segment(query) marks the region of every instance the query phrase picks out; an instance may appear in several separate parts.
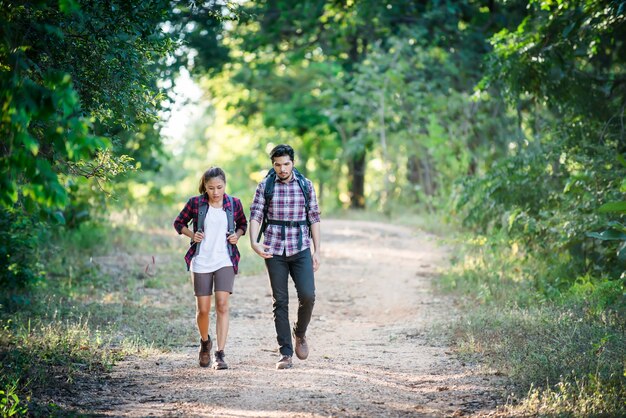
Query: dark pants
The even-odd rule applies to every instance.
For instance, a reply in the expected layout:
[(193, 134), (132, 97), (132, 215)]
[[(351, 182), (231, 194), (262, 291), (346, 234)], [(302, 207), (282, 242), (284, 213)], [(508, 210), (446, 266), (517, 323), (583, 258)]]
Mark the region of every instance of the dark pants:
[(273, 312), (278, 344), (282, 355), (293, 355), (293, 349), (290, 325), (288, 315), (289, 294), (288, 289), (288, 278), (290, 273), (295, 285), (299, 302), (297, 322), (294, 329), (296, 335), (300, 337), (305, 335), (312, 313), (315, 300), (315, 288), (312, 261), (310, 249), (306, 249), (289, 257), (275, 255), (271, 258), (265, 260), (269, 276), (273, 299)]

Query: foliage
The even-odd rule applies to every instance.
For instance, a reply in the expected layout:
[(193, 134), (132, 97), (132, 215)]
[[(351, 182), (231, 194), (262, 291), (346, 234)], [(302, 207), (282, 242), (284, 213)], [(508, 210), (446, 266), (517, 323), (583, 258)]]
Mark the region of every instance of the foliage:
[[(453, 54), (438, 46), (433, 46), (427, 38), (428, 34), (419, 29), (403, 31), (402, 37), (389, 38), (386, 50), (377, 45), (363, 63), (357, 66), (351, 83), (329, 87), (327, 94), (338, 108), (328, 112), (332, 122), (349, 121), (352, 126), (359, 126), (357, 135), (345, 135), (343, 149), (349, 149), (363, 143), (374, 149), (371, 153), (373, 162), (379, 161), (378, 182), (374, 176), (372, 183), (378, 185), (375, 189), (382, 208), (388, 207), (391, 201), (399, 200), (407, 204), (420, 202), (431, 208), (437, 196), (448, 196), (452, 179), (483, 170), (489, 161), (502, 154), (504, 138), (511, 132), (510, 119), (503, 101), (488, 94), (472, 95), (467, 91), (472, 79), (469, 73), (459, 69), (474, 58), (474, 52)], [(350, 103), (350, 107), (341, 108), (341, 103)], [(457, 91), (449, 86), (463, 86)], [(485, 137), (491, 137), (491, 142), (484, 141)]]
[(0, 414), (2, 417), (21, 416), (26, 414), (27, 410), (24, 406), (20, 405), (20, 400), (17, 394), (16, 395), (17, 382), (13, 382), (6, 385), (3, 391), (0, 388)]
[(455, 331), (460, 350), (465, 356), (478, 354), (501, 374), (506, 375), (515, 385), (515, 392), (512, 398), (514, 415), (528, 415), (538, 409), (547, 412), (577, 416), (621, 416), (624, 412), (623, 400), (626, 393), (626, 381), (623, 360), (625, 343), (623, 333), (625, 324), (613, 310), (598, 316), (577, 303), (560, 307), (514, 308), (504, 311), (500, 307), (492, 306), (479, 309), (465, 319)]
[[(19, 200), (31, 214), (37, 206), (44, 208), (64, 208), (70, 201), (65, 181), (81, 176), (104, 180), (111, 179), (99, 167), (112, 164), (124, 171), (130, 169), (126, 155), (140, 157), (125, 149), (134, 142), (149, 147), (158, 147), (155, 137), (143, 136), (144, 140), (152, 138), (151, 144), (136, 136), (123, 142), (125, 132), (133, 132), (135, 123), (154, 123), (159, 97), (154, 88), (154, 75), (150, 68), (170, 47), (170, 41), (158, 33), (157, 26), (168, 3), (156, 0), (148, 2), (36, 2), (15, 6), (5, 3), (1, 4), (0, 92), (4, 111), (0, 129), (4, 139), (0, 156), (2, 160), (2, 184), (1, 203), (6, 208)], [(113, 152), (98, 152), (107, 149)]]
[(515, 381), (517, 405), (510, 408), (513, 414), (560, 414), (578, 416), (623, 415), (626, 390), (623, 359), (626, 301), (624, 291), (626, 265), (623, 254), (623, 184), (626, 173), (624, 158), (626, 139), (623, 124), (626, 87), (623, 69), (626, 62), (626, 23), (622, 1), (531, 1), (522, 23), (516, 29), (504, 29), (491, 38), (495, 51), (488, 55), (488, 72), (478, 88), (500, 90), (517, 116), (516, 130), (506, 139), (508, 155), (495, 159), (478, 178), (462, 178), (453, 194), (454, 211), (473, 235), (467, 249), (461, 250), (457, 268), (446, 278), (446, 286), (465, 293), (480, 307), (472, 309), (469, 320), (459, 325), (455, 340), (469, 352), (479, 353)]
[[(141, 216), (148, 227), (134, 225), (132, 216), (124, 217), (118, 226), (87, 222), (81, 223), (76, 229), (52, 231), (51, 240), (55, 246), (42, 248), (43, 256), (47, 263), (48, 279), (24, 292), (3, 292), (0, 296), (0, 390), (15, 383), (14, 393), (20, 400), (19, 406), (28, 407), (28, 414), (36, 416), (60, 415), (67, 406), (50, 404), (43, 401), (57, 398), (56, 391), (66, 389), (78, 381), (84, 381), (105, 374), (117, 360), (131, 354), (153, 354), (155, 350), (166, 350), (196, 341), (193, 325), (194, 305), (189, 303), (188, 287), (180, 285), (185, 282), (183, 254), (187, 241), (163, 230), (173, 231), (170, 218), (163, 215), (173, 211), (162, 209)], [(165, 289), (169, 296), (165, 305), (149, 287)], [(146, 263), (156, 259), (146, 274)], [(247, 255), (248, 266), (253, 256)], [(17, 294), (21, 299), (11, 298)]]
[(625, 282), (618, 280), (607, 280), (589, 275), (579, 278), (574, 282), (549, 282), (543, 277), (552, 277), (554, 269), (564, 269), (564, 264), (554, 266), (560, 260), (526, 256), (520, 253), (522, 246), (510, 241), (506, 233), (501, 232), (496, 236), (478, 236), (469, 244), (459, 247), (457, 252), (460, 256), (441, 282), (444, 289), (453, 289), (467, 297), (462, 308), (466, 313), (455, 326), (454, 340), (462, 354), (472, 357), (477, 355), (511, 381), (515, 393), (508, 408), (513, 415), (526, 415), (540, 411), (577, 416), (620, 416), (623, 412), (623, 398), (626, 393), (626, 376), (624, 372), (626, 313)]
[(0, 209), (0, 287), (5, 290), (12, 289), (22, 289), (39, 281), (44, 275), (44, 267), (39, 261), (39, 245), (45, 232), (38, 221), (32, 217), (15, 210), (5, 209)]
[[(503, 141), (512, 125), (497, 91), (484, 92), (479, 98), (473, 96), (473, 85), (481, 78), (481, 58), (489, 51), (488, 37), (521, 14), (515, 1), (506, 8), (484, 7), (478, 2), (395, 2), (391, 4), (363, 0), (352, 2), (258, 2), (245, 9), (240, 23), (231, 32), (234, 80), (245, 88), (246, 94), (233, 100), (239, 114), (238, 122), (247, 123), (254, 114), (261, 114), (265, 125), (287, 132), (308, 155), (315, 156), (315, 172), (310, 175), (327, 185), (325, 174), (330, 172), (343, 180), (327, 184), (342, 203), (358, 208), (368, 203), (382, 207), (393, 198), (404, 198), (411, 204), (417, 199), (431, 204), (426, 196), (445, 196), (452, 179), (465, 174), (473, 175), (482, 161), (494, 158), (501, 153)], [(370, 171), (382, 171), (387, 175), (370, 175)], [(451, 164), (456, 170), (441, 172)], [(372, 170), (372, 161), (380, 168)]]

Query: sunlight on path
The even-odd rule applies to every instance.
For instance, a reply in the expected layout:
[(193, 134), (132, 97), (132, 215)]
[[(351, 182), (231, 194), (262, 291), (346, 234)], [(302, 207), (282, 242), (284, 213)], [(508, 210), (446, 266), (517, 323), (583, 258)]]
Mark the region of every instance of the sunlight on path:
[[(324, 221), (323, 226), (323, 264), (317, 275), (317, 302), (308, 335), (312, 353), (307, 361), (294, 360), (294, 369), (282, 371), (273, 369), (277, 354), (268, 283), (266, 275), (238, 277), (231, 305), (231, 326), (226, 354), (231, 369), (219, 372), (197, 367), (197, 348), (195, 344), (147, 358), (130, 358), (116, 366), (105, 385), (98, 388), (98, 395), (79, 406), (86, 411), (118, 416), (215, 416), (238, 417), (361, 416), (447, 416), (485, 413), (495, 408), (497, 398), (490, 395), (493, 379), (457, 361), (437, 331), (429, 331), (434, 325), (443, 329), (453, 313), (451, 301), (432, 295), (431, 282), (440, 268), (445, 266), (446, 255), (432, 236), (402, 227), (375, 223), (346, 221)], [(295, 290), (291, 289), (290, 316), (295, 319), (296, 305)], [(189, 330), (193, 332), (193, 317), (189, 316)]]

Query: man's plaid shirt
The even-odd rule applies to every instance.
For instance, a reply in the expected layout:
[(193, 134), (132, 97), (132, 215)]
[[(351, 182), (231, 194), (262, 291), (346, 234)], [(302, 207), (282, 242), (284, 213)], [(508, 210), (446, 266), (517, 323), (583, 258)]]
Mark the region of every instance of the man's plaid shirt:
[[(193, 221), (193, 232), (198, 232), (198, 211), (201, 202), (205, 202), (208, 206), (208, 198), (207, 193), (190, 198), (183, 209), (174, 221), (174, 227), (179, 234), (182, 234), (182, 228), (188, 225), (190, 221)], [(238, 198), (231, 196), (234, 208), (233, 215), (235, 226), (235, 231), (240, 229), (245, 233), (247, 229), (247, 222), (241, 202)], [(185, 256), (186, 265), (189, 271), (191, 261), (195, 253), (197, 243), (192, 240), (189, 248)], [(235, 244), (231, 257), (235, 274), (238, 274), (238, 263), (240, 259), (240, 254)], [(227, 194), (224, 194), (223, 203), (223, 209), (226, 210), (230, 207)], [(207, 234), (211, 231), (205, 231)]]
[[(301, 221), (306, 220), (305, 201), (302, 191), (297, 180), (293, 175), (290, 182), (284, 183), (276, 177), (274, 192), (268, 212), (268, 219), (284, 221)], [(268, 225), (264, 235), (264, 244), (270, 246), (270, 252), (275, 255), (283, 255), (290, 256), (310, 247), (309, 227), (305, 225), (297, 227), (285, 227), (286, 235), (284, 241), (281, 235), (282, 226), (276, 225)], [(254, 199), (251, 205), (251, 211), (250, 218), (262, 224), (265, 200), (264, 195), (266, 178), (257, 187)], [(310, 180), (306, 179), (309, 190), (309, 219), (312, 224), (320, 222), (320, 212), (313, 184)], [(302, 236), (302, 248), (298, 250), (298, 241), (300, 232)]]

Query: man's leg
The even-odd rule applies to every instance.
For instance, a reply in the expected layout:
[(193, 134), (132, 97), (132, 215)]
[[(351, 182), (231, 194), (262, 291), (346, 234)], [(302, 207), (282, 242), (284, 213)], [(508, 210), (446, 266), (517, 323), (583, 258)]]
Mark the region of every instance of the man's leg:
[(306, 249), (290, 257), (289, 258), (289, 266), (291, 275), (296, 287), (299, 302), (298, 311), (298, 317), (294, 332), (297, 337), (304, 337), (311, 318), (315, 300), (315, 293), (314, 274), (310, 249)]
[(288, 305), (289, 301), (288, 284), (289, 268), (285, 257), (274, 255), (273, 257), (265, 260), (268, 271), (272, 291), (273, 303), (273, 312), (275, 325), (277, 336), (277, 341), (280, 347), (280, 352), (282, 355), (293, 356), (293, 350), (289, 320), (288, 315)]

